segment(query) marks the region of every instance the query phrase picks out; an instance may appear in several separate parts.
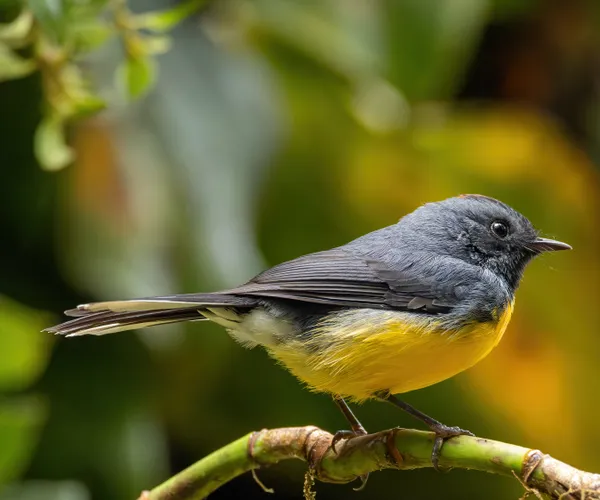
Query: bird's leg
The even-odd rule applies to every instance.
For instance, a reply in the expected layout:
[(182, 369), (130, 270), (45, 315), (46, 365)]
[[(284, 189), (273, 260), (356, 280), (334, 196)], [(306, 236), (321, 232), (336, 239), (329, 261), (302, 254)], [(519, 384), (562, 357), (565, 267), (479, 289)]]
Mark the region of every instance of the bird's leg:
[(464, 430), (458, 427), (453, 427), (447, 426), (418, 410), (412, 406), (400, 400), (393, 395), (389, 394), (379, 394), (377, 397), (398, 407), (419, 420), (429, 427), (429, 429), (435, 433), (435, 439), (431, 457), (431, 460), (434, 468), (439, 471), (439, 457), (442, 446), (445, 440), (455, 436), (464, 435), (474, 436), (474, 434), (467, 430)]
[[(346, 402), (341, 396), (333, 395), (333, 400), (341, 411), (349, 423), (352, 430), (343, 430), (337, 431), (334, 435), (331, 443), (331, 447), (334, 452), (337, 453), (336, 449), (336, 445), (340, 440), (345, 438), (348, 439), (358, 436), (366, 435), (368, 433), (354, 414)], [(355, 491), (363, 490), (366, 485), (369, 475), (365, 473), (365, 475), (360, 476), (361, 484)]]
[(354, 414), (344, 399), (340, 396), (334, 395), (333, 400), (341, 411), (349, 423), (352, 430), (345, 430), (337, 431), (334, 436), (331, 445), (334, 452), (336, 451), (335, 446), (339, 440), (367, 434), (367, 432), (363, 426)]

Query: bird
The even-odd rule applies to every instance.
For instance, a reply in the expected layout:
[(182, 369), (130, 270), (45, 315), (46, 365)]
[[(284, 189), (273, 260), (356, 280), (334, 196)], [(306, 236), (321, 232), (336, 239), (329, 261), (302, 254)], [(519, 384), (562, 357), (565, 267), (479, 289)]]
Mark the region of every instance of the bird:
[(350, 424), (351, 430), (336, 432), (332, 446), (340, 439), (367, 434), (365, 429), (347, 403), (374, 399), (389, 402), (423, 422), (435, 435), (431, 458), (433, 466), (438, 469), (440, 451), (446, 439), (471, 432), (458, 427), (446, 426), (395, 396), (439, 383), (477, 364), (500, 342), (513, 313), (515, 293), (528, 263), (543, 252), (572, 249), (568, 244), (540, 236), (526, 217), (499, 200), (484, 195), (470, 194), (424, 204), (394, 224), (369, 233), (339, 247), (310, 254), (276, 265), (235, 288), (209, 293), (194, 293), (89, 303), (64, 312), (72, 319), (44, 331), (63, 336), (100, 335), (183, 321), (211, 321), (224, 327), (234, 339), (249, 349), (259, 345), (313, 391), (330, 394)]

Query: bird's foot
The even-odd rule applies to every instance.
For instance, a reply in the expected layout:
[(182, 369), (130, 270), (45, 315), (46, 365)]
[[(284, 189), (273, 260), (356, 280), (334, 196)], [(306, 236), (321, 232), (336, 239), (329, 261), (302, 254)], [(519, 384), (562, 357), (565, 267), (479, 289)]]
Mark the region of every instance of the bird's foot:
[[(334, 435), (330, 446), (334, 453), (338, 455), (338, 451), (335, 446), (342, 440), (349, 440), (358, 437), (366, 435), (367, 434), (366, 429), (363, 428), (355, 430), (341, 430), (337, 431)], [(368, 478), (370, 474), (360, 475), (359, 478), (361, 481), (361, 485), (354, 489), (354, 491), (360, 491), (364, 489), (367, 483)]]
[(339, 441), (352, 439), (357, 437), (366, 435), (367, 434), (366, 430), (362, 429), (355, 430), (340, 430), (335, 433), (331, 442), (331, 448), (334, 452), (334, 453), (338, 454), (336, 447)]
[(460, 428), (455, 426), (453, 427), (447, 426), (438, 422), (435, 424), (430, 426), (431, 431), (435, 432), (435, 439), (431, 457), (431, 459), (434, 469), (440, 472), (439, 463), (439, 458), (442, 447), (445, 441), (453, 437), (462, 435), (475, 436), (472, 432)]

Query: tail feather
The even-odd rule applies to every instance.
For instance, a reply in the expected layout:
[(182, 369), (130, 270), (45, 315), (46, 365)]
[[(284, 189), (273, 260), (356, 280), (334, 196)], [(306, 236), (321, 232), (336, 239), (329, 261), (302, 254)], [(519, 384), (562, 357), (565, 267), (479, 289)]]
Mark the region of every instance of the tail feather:
[(220, 306), (251, 306), (255, 304), (256, 300), (251, 298), (224, 294), (225, 293), (206, 293), (204, 294), (185, 294), (166, 296), (161, 296), (127, 300), (98, 302), (80, 305), (76, 308), (65, 311), (66, 316), (81, 316), (93, 312), (102, 312), (106, 311), (119, 312), (125, 312), (159, 310), (197, 307)]
[[(203, 311), (208, 313), (207, 309), (216, 307), (247, 308), (255, 304), (256, 300), (242, 297), (219, 294), (195, 294), (166, 297), (159, 297), (120, 301), (100, 302), (81, 305), (74, 309), (69, 310), (64, 313), (73, 318), (61, 324), (45, 329), (46, 332), (69, 337), (89, 334), (94, 335), (100, 335), (176, 322), (206, 320)], [(197, 300), (190, 300), (193, 296)]]
[(69, 337), (91, 334), (100, 335), (164, 324), (189, 320), (201, 320), (206, 319), (198, 309), (174, 309), (158, 311), (123, 313), (115, 313), (108, 311), (88, 314), (49, 328), (43, 331)]

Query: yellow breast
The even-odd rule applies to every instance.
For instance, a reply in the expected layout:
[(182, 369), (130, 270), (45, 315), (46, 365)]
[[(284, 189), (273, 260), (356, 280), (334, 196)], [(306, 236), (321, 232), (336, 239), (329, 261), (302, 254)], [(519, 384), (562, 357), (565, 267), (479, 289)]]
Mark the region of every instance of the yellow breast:
[(347, 311), (322, 323), (308, 341), (294, 341), (270, 347), (270, 353), (300, 379), (314, 390), (336, 394), (356, 400), (367, 399), (377, 392), (403, 393), (431, 385), (446, 379), (474, 365), (488, 354), (500, 341), (512, 314), (512, 303), (490, 323), (473, 323), (459, 330), (443, 330), (435, 320), (425, 319), (415, 321), (415, 314), (391, 311), (359, 310)]

